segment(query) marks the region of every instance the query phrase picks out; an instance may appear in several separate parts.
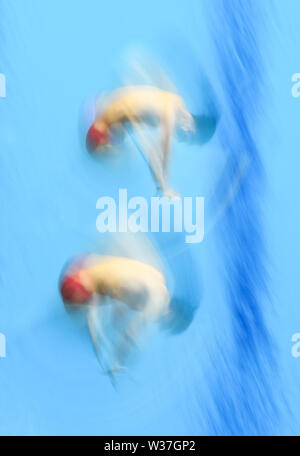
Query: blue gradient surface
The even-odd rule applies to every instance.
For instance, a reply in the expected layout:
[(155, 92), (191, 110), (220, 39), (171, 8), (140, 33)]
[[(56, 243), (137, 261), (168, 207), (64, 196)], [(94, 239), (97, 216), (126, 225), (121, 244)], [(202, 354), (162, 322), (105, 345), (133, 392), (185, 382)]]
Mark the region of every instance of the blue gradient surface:
[[(7, 353), (0, 361), (0, 435), (232, 435), (299, 434), (300, 414), (300, 359), (291, 356), (292, 335), (300, 331), (300, 295), (298, 285), (300, 248), (298, 238), (300, 230), (298, 187), (300, 130), (299, 121), (300, 100), (292, 97), (292, 74), (300, 72), (298, 55), (300, 6), (298, 0), (226, 0), (152, 1), (147, 4), (137, 1), (0, 0), (0, 72), (6, 75), (6, 98), (0, 98), (0, 196), (1, 200), (0, 299), (0, 332), (6, 335)], [(187, 247), (182, 236), (161, 234), (152, 237), (168, 262), (177, 294), (184, 297), (193, 317), (184, 331), (171, 335), (167, 332), (159, 332), (150, 340), (130, 374), (121, 379), (117, 392), (100, 370), (86, 327), (65, 312), (58, 291), (58, 279), (65, 260), (80, 252), (101, 250), (107, 238), (96, 231), (96, 200), (103, 195), (117, 197), (119, 188), (128, 188), (128, 196), (152, 196), (155, 190), (150, 174), (138, 152), (128, 141), (108, 163), (95, 160), (85, 151), (82, 122), (87, 102), (94, 94), (121, 86), (129, 56), (143, 49), (161, 63), (185, 100), (189, 110), (198, 116), (213, 115), (218, 116), (218, 126), (212, 139), (200, 145), (174, 141), (171, 174), (172, 185), (184, 196), (204, 196), (206, 233), (203, 243)]]

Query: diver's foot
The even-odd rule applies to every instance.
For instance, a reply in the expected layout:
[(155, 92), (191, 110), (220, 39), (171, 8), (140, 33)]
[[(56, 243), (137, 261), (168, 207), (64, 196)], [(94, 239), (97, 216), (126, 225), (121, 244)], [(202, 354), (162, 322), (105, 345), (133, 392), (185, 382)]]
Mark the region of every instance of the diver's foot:
[(164, 191), (163, 195), (168, 198), (174, 200), (179, 200), (181, 199), (181, 195), (175, 191), (171, 189), (170, 190)]
[(125, 366), (117, 365), (116, 366), (108, 369), (103, 373), (110, 375), (114, 375), (120, 373), (125, 373), (127, 369)]

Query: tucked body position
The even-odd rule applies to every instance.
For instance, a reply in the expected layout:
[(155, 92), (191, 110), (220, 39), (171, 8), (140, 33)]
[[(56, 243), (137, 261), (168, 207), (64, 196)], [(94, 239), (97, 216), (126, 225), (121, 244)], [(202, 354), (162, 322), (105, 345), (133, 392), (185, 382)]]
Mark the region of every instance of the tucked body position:
[[(154, 178), (158, 191), (167, 196), (173, 197), (177, 194), (169, 189), (167, 179), (173, 133), (179, 130), (186, 132), (195, 132), (195, 124), (192, 116), (187, 110), (181, 97), (177, 94), (151, 86), (142, 86), (129, 86), (115, 91), (109, 96), (97, 118), (87, 133), (87, 146), (90, 151), (100, 151), (112, 145), (115, 140), (131, 129), (146, 160)], [(154, 144), (146, 135), (143, 127), (144, 125), (157, 126), (160, 131), (158, 142)]]
[(123, 368), (129, 355), (138, 344), (140, 336), (146, 331), (149, 324), (157, 322), (169, 313), (170, 298), (163, 274), (154, 267), (148, 264), (130, 258), (113, 256), (87, 255), (79, 260), (72, 262), (60, 281), (60, 290), (64, 303), (68, 310), (85, 310), (90, 333), (98, 359), (105, 372), (112, 374)]

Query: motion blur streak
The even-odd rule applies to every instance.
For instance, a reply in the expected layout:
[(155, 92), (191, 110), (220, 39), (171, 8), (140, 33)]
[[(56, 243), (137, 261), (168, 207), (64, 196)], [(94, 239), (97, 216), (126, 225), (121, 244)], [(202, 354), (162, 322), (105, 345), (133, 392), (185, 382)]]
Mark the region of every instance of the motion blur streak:
[(262, 27), (264, 13), (259, 2), (255, 2), (255, 8), (251, 8), (251, 2), (239, 1), (219, 0), (214, 2), (211, 21), (216, 50), (216, 59), (220, 65), (220, 82), (222, 86), (223, 116), (219, 131), (222, 147), (227, 156), (227, 162), (215, 193), (215, 204), (216, 212), (227, 194), (232, 193), (231, 185), (239, 177), (239, 185), (226, 209), (219, 229), (220, 243), (220, 256), (223, 260), (226, 299), (231, 318), (233, 341), (230, 355), (228, 348), (222, 354), (222, 361), (218, 360), (219, 372), (211, 379), (213, 399), (215, 410), (209, 412), (212, 433), (230, 435), (251, 435), (272, 433), (276, 424), (277, 408), (274, 398), (276, 364), (273, 354), (274, 346), (267, 329), (264, 308), (268, 300), (268, 281), (266, 275), (266, 259), (260, 206), (263, 195), (265, 179), (261, 154), (256, 143), (254, 130), (262, 107), (263, 73), (260, 51), (266, 31)]

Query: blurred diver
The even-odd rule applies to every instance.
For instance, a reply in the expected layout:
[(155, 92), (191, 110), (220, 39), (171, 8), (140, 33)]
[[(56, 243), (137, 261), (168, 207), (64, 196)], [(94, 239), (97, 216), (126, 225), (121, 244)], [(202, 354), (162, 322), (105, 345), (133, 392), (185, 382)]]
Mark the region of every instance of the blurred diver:
[(98, 359), (104, 371), (112, 376), (118, 371), (123, 369), (129, 355), (150, 323), (155, 323), (168, 314), (170, 299), (163, 274), (153, 266), (130, 258), (114, 256), (86, 255), (72, 262), (67, 269), (60, 282), (60, 291), (65, 305), (68, 310), (80, 309), (85, 310), (90, 333)]
[[(122, 88), (114, 91), (106, 101), (102, 111), (88, 131), (86, 141), (89, 151), (100, 151), (110, 146), (132, 128), (135, 134), (143, 155), (148, 165), (156, 183), (158, 192), (169, 197), (179, 197), (176, 193), (167, 187), (167, 175), (170, 156), (172, 136), (175, 129), (180, 133), (192, 134), (196, 132), (195, 123), (193, 117), (187, 110), (182, 99), (178, 94), (149, 85), (137, 85)], [(144, 132), (143, 125), (154, 126), (158, 125), (161, 131), (160, 146), (153, 144)]]

